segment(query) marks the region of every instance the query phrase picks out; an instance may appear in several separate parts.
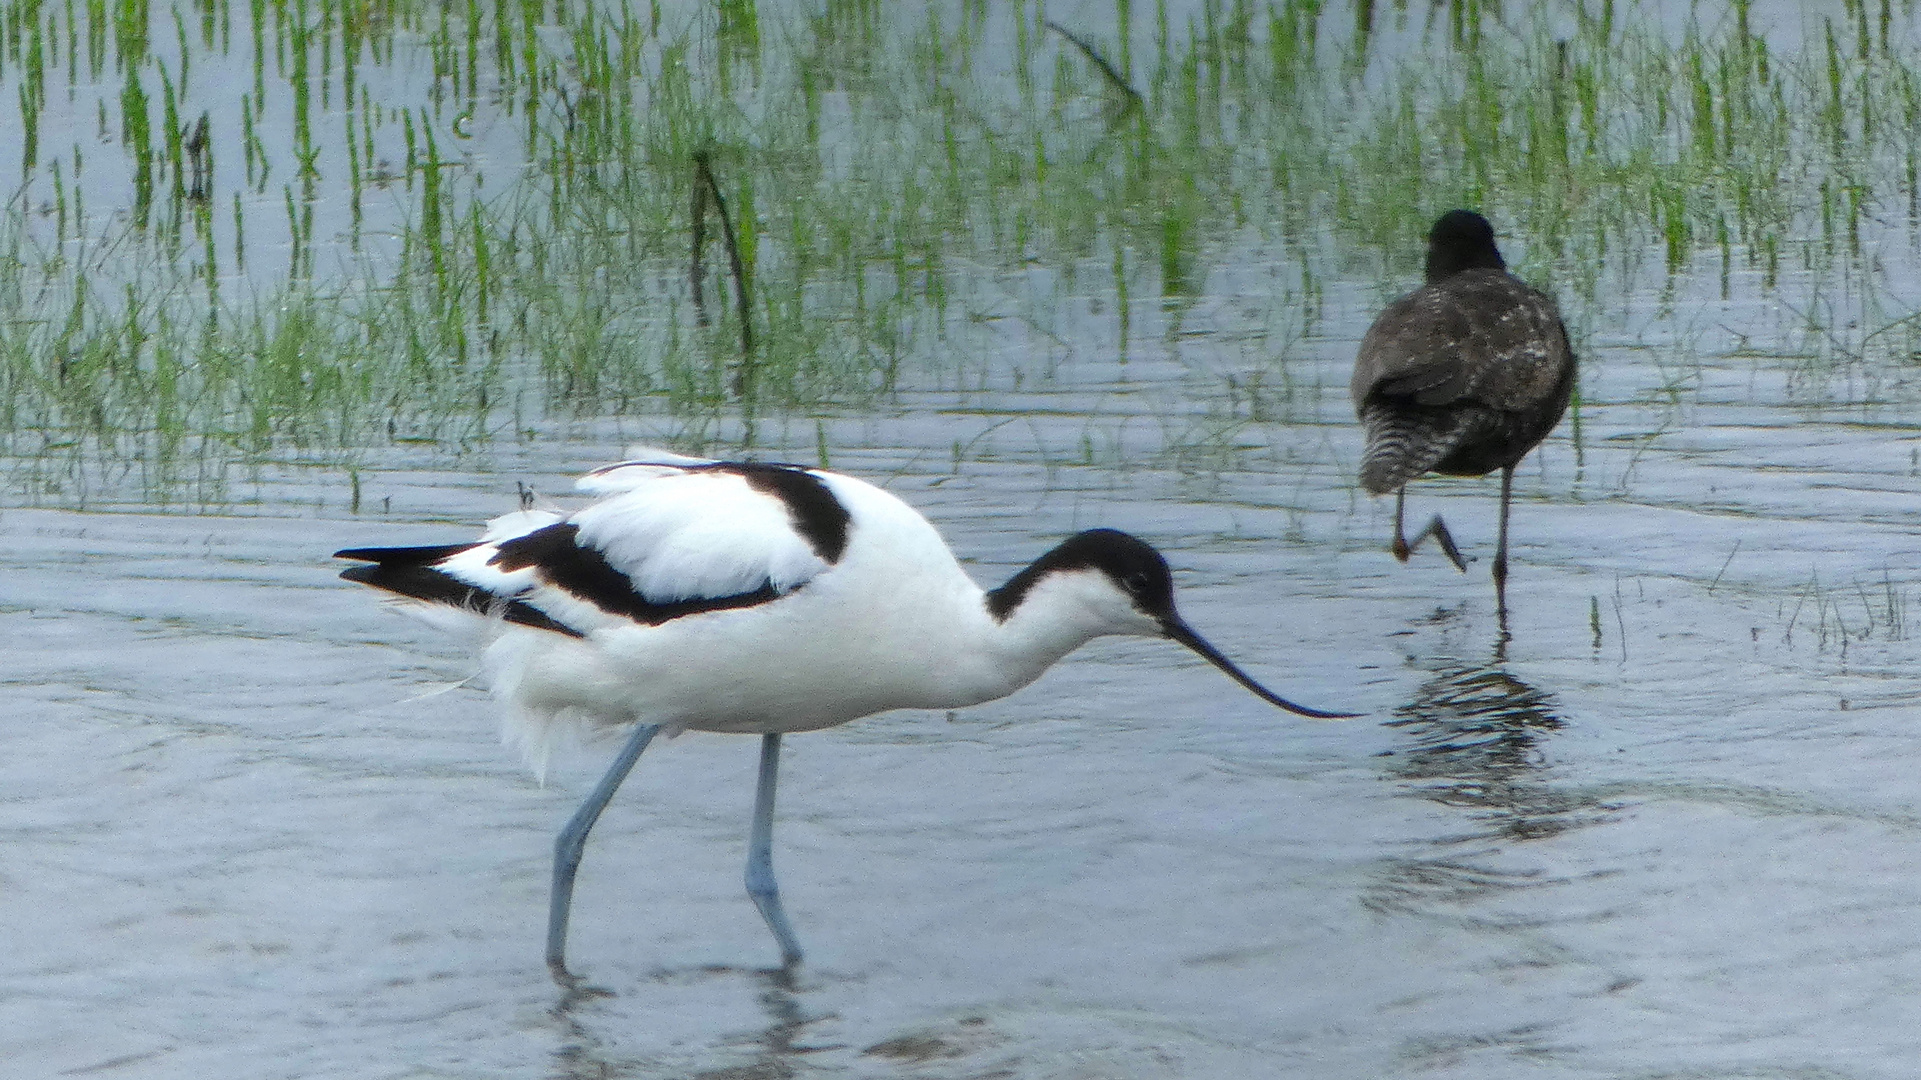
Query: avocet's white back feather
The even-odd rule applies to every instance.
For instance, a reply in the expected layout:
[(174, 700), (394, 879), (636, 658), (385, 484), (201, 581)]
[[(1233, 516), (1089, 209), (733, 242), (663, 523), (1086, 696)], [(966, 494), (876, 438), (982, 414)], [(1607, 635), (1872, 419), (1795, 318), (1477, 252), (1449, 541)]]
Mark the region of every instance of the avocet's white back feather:
[(669, 451), (637, 446), (630, 448), (627, 460), (597, 468), (576, 480), (575, 489), (584, 493), (605, 496), (626, 492), (666, 475), (678, 474), (689, 468), (713, 465), (715, 461), (680, 455)]
[(719, 464), (719, 459), (707, 458), (683, 455), (668, 449), (641, 444), (633, 444), (626, 449), (624, 462), (614, 463), (614, 467), (627, 463), (671, 464), (681, 466), (701, 466)]
[[(625, 492), (595, 504), (573, 516), (580, 544), (596, 549), (609, 565), (626, 576), (645, 600), (661, 603), (734, 596), (770, 585), (780, 594), (793, 590), (828, 567), (797, 531), (786, 505), (775, 495), (753, 488), (741, 474), (724, 471), (666, 469), (648, 478), (633, 477)], [(622, 467), (624, 473), (649, 466)]]
[(563, 514), (554, 509), (526, 509), (512, 512), (495, 518), (489, 521), (480, 539), (482, 544), (494, 544), (530, 533), (563, 520)]

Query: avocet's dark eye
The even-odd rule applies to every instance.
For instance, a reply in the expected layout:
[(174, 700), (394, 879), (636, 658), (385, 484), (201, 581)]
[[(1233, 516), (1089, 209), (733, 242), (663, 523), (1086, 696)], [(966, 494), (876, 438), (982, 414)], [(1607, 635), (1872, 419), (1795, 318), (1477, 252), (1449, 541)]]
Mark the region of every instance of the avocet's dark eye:
[(1138, 594), (1145, 592), (1150, 584), (1148, 575), (1143, 572), (1137, 571), (1125, 575), (1122, 581), (1124, 588), (1131, 593)]

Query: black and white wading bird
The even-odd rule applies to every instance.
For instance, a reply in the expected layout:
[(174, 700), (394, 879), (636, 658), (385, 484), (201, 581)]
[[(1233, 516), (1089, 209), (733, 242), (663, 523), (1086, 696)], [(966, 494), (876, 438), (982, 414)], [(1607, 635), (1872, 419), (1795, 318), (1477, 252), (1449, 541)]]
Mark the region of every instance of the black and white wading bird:
[(600, 499), (572, 515), (527, 508), (493, 521), (479, 541), (445, 546), (348, 549), (336, 555), (360, 562), (341, 577), (400, 594), (402, 603), (431, 618), (479, 625), (490, 637), (482, 665), (507, 709), (508, 731), (538, 762), (561, 729), (631, 730), (611, 767), (556, 839), (546, 959), (557, 980), (571, 984), (563, 957), (573, 883), (588, 831), (655, 734), (691, 730), (762, 735), (759, 781), (748, 851), (746, 886), (791, 968), (803, 955), (779, 900), (771, 863), (771, 829), (781, 737), (900, 708), (952, 709), (997, 699), (1032, 682), (1057, 661), (1094, 637), (1116, 634), (1169, 638), (1191, 649), (1260, 698), (1311, 718), (1344, 716), (1298, 706), (1268, 691), (1199, 636), (1176, 612), (1169, 565), (1153, 547), (1122, 532), (1100, 529), (1075, 534), (993, 591), (984, 591), (963, 571), (931, 524), (897, 497), (852, 477), (792, 465), (711, 461), (653, 452), (590, 472), (577, 486)]
[(1350, 390), (1367, 439), (1359, 477), (1369, 494), (1397, 494), (1393, 553), (1404, 562), (1425, 538), (1433, 536), (1457, 568), (1466, 571), (1465, 561), (1438, 513), (1410, 545), (1402, 532), (1406, 484), (1428, 472), (1471, 477), (1502, 470), (1498, 549), (1492, 566), (1499, 610), (1505, 614), (1509, 508), (1514, 468), (1556, 426), (1571, 400), (1576, 362), (1554, 300), (1508, 274), (1488, 220), (1469, 210), (1444, 213), (1430, 231), (1424, 286), (1395, 301), (1378, 316), (1361, 341)]

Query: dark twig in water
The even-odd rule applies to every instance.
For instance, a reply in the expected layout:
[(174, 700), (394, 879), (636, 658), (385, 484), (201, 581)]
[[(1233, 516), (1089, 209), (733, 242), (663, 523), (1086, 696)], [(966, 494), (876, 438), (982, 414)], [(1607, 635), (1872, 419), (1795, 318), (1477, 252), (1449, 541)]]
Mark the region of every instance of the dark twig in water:
[(693, 185), (691, 219), (692, 223), (692, 246), (690, 272), (690, 287), (692, 300), (695, 310), (697, 327), (706, 328), (709, 324), (704, 298), (703, 283), (705, 270), (704, 265), (705, 227), (709, 186), (703, 181), (704, 168), (702, 164), (703, 158), (697, 155), (695, 181)]
[(1711, 597), (1719, 583), (1742, 543), (1737, 539), (1729, 555), (1708, 587), (1707, 594)]
[(1059, 34), (1086, 56), (1105, 77), (1110, 86), (1122, 93), (1128, 100), (1128, 108), (1138, 107), (1143, 100), (1141, 95), (1111, 63), (1089, 43), (1051, 19), (1046, 21), (1045, 26)]
[(700, 288), (706, 203), (711, 202), (720, 219), (731, 272), (734, 280), (741, 335), (742, 360), (733, 378), (733, 390), (737, 396), (747, 397), (751, 388), (753, 368), (753, 338), (747, 274), (732, 221), (727, 206), (713, 173), (709, 156), (704, 150), (695, 153), (694, 247), (692, 265), (693, 287), (699, 325), (707, 325)]
[(207, 201), (210, 192), (212, 164), (209, 149), (209, 114), (204, 112), (191, 129), (184, 144), (191, 175), (188, 198), (197, 201)]

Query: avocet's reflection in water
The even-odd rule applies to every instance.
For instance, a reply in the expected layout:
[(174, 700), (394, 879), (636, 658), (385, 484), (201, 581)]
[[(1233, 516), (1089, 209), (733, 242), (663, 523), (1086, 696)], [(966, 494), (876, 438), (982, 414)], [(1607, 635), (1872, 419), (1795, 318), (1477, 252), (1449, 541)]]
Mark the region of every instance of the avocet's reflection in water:
[[(725, 977), (751, 976), (756, 985), (756, 1001), (765, 1016), (765, 1025), (733, 1041), (738, 1049), (746, 1051), (743, 1060), (733, 1065), (692, 1073), (694, 1080), (786, 1080), (798, 1074), (801, 1060), (808, 1054), (843, 1048), (836, 1043), (807, 1044), (802, 1035), (810, 1025), (833, 1018), (831, 1013), (811, 1012), (804, 1006), (804, 987), (792, 970), (774, 969), (751, 972), (728, 969), (711, 969), (704, 974)], [(611, 995), (609, 991), (572, 989), (564, 991), (552, 1014), (561, 1038), (554, 1054), (552, 1075), (563, 1080), (608, 1080), (620, 1077), (657, 1076), (662, 1071), (657, 1063), (615, 1055), (594, 1031), (594, 1023), (582, 1014), (594, 1000)]]

